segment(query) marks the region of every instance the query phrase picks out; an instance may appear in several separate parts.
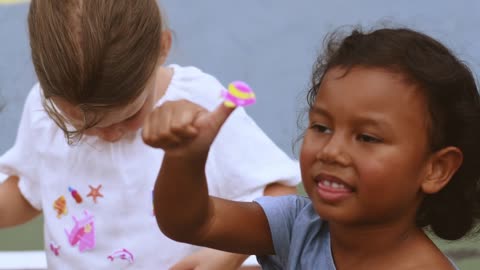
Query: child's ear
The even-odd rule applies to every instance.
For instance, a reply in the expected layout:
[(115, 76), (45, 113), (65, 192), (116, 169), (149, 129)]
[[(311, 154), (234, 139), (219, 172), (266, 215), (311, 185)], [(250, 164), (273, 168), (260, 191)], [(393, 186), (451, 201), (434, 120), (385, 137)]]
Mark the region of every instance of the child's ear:
[(451, 179), (453, 175), (458, 169), (461, 165), (463, 160), (463, 155), (460, 149), (456, 147), (446, 147), (434, 153), (430, 159), (427, 172), (426, 177), (421, 186), (423, 192), (427, 194), (431, 194), (435, 193), (439, 191), (448, 184)]
[(162, 31), (161, 41), (161, 49), (159, 61), (159, 64), (162, 65), (164, 64), (169, 54), (171, 48), (172, 42), (172, 34), (170, 30), (168, 29)]

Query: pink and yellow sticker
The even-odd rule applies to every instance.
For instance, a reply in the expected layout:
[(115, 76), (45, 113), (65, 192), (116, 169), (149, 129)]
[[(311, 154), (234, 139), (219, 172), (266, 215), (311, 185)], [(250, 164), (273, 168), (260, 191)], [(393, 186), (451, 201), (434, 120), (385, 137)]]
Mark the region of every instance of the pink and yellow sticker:
[(256, 98), (255, 94), (248, 84), (242, 81), (234, 81), (228, 85), (227, 89), (222, 90), (222, 97), (224, 100), (224, 106), (231, 108), (237, 107), (238, 106), (242, 107), (250, 105), (256, 102)]

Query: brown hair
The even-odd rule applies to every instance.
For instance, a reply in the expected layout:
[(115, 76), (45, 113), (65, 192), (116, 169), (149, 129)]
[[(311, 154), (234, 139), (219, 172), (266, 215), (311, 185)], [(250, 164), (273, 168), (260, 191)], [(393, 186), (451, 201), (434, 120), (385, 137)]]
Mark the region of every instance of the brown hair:
[(430, 138), (430, 150), (433, 152), (448, 146), (458, 147), (463, 152), (463, 163), (446, 186), (437, 193), (426, 195), (417, 213), (416, 222), (419, 227), (430, 227), (437, 236), (450, 240), (461, 238), (473, 228), (480, 219), (480, 168), (477, 163), (480, 152), (480, 98), (474, 76), (468, 67), (440, 42), (422, 33), (406, 28), (384, 28), (371, 31), (353, 30), (345, 36), (339, 31), (327, 36), (325, 49), (315, 63), (311, 85), (307, 97), (310, 108), (314, 104), (319, 88), (327, 71), (335, 67), (344, 67), (347, 71), (356, 66), (386, 69), (404, 75), (407, 82), (417, 85), (425, 96), (427, 101), (431, 120), (431, 126), (428, 134)]
[[(98, 123), (101, 112), (130, 103), (141, 94), (148, 80), (155, 69), (161, 50), (162, 21), (158, 5), (155, 0), (31, 0), (28, 18), (30, 41), (33, 62), (44, 96), (44, 107), (49, 115), (65, 133), (69, 140)], [(81, 109), (84, 114), (84, 126), (76, 131), (67, 130), (66, 120), (51, 101), (51, 97), (59, 97)]]

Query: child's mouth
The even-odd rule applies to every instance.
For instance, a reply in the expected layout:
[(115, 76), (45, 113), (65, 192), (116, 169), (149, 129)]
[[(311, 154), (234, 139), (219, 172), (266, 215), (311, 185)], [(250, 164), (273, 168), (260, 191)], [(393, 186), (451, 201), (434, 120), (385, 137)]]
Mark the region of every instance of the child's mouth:
[(354, 188), (349, 185), (343, 181), (333, 176), (322, 175), (315, 178), (317, 192), (322, 200), (333, 203), (334, 202), (338, 202), (350, 196), (354, 192)]

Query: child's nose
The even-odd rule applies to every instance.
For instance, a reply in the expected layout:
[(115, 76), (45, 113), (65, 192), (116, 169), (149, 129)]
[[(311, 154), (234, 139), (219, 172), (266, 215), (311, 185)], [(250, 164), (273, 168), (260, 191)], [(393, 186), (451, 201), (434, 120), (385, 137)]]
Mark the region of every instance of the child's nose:
[(318, 152), (317, 155), (317, 159), (325, 163), (332, 164), (338, 164), (342, 166), (346, 166), (349, 164), (350, 160), (349, 156), (347, 152), (347, 141), (343, 138), (342, 134), (337, 134), (333, 133), (328, 140)]

